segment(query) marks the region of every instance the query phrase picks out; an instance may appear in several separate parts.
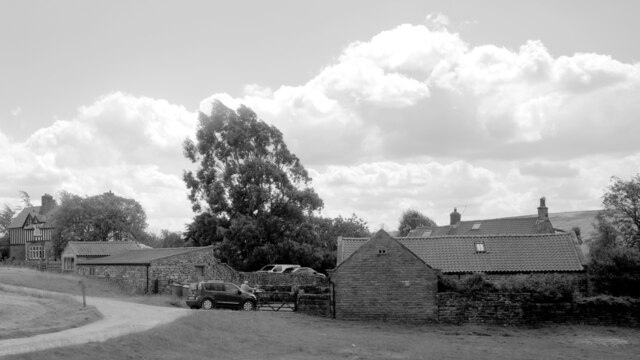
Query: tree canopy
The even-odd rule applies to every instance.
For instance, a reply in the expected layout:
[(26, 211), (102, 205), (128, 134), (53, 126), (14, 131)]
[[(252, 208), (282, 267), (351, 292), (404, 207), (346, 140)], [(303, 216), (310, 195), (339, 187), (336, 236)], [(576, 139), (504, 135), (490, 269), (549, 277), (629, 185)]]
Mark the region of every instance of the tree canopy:
[(624, 245), (636, 248), (640, 250), (640, 174), (636, 174), (628, 182), (616, 177), (612, 177), (612, 182), (603, 197), (603, 203), (608, 221), (616, 228)]
[(639, 231), (640, 221), (640, 175), (635, 175), (628, 182), (614, 176), (603, 197), (604, 210), (597, 217), (597, 236), (590, 246), (590, 261), (588, 270), (594, 287), (597, 292), (615, 295), (640, 296), (640, 235)]
[(140, 240), (146, 237), (147, 220), (145, 211), (139, 203), (133, 199), (120, 197), (111, 192), (84, 198), (67, 192), (60, 192), (60, 205), (53, 210), (50, 220), (55, 228), (53, 236), (53, 245), (55, 256), (59, 256), (68, 241), (96, 241), (119, 240)]
[(436, 226), (436, 224), (433, 220), (416, 210), (411, 209), (404, 211), (401, 217), (398, 228), (398, 236), (402, 237), (407, 236), (410, 231), (418, 227)]
[[(314, 246), (309, 229), (308, 219), (323, 206), (322, 201), (309, 184), (311, 179), (298, 158), (288, 150), (281, 132), (276, 128), (258, 119), (256, 114), (247, 107), (241, 106), (234, 112), (219, 101), (214, 101), (210, 115), (200, 113), (195, 141), (186, 138), (183, 146), (185, 156), (198, 167), (193, 171), (184, 171), (184, 177), (193, 209), (197, 214), (193, 222), (187, 229), (187, 234), (193, 242), (202, 245), (216, 243), (219, 256), (240, 270), (254, 269), (269, 262), (288, 262), (306, 264), (314, 261)], [(210, 229), (201, 229), (205, 223)]]

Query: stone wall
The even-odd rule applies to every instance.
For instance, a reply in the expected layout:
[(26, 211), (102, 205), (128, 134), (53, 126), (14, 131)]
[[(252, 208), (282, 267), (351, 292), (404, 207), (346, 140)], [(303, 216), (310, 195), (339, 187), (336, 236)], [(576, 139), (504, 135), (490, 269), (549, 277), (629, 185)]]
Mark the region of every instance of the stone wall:
[(306, 294), (298, 293), (297, 299), (296, 310), (301, 313), (304, 313), (309, 315), (325, 317), (332, 317), (333, 315), (331, 309), (331, 298), (330, 294)]
[(198, 250), (153, 261), (151, 263), (149, 275), (150, 279), (150, 283), (149, 292), (154, 292), (170, 294), (172, 290), (170, 284), (177, 283), (185, 284), (205, 280), (220, 280), (235, 283), (239, 283), (239, 277), (237, 272), (226, 264), (222, 264), (219, 260), (214, 257), (210, 248)]
[(147, 265), (84, 265), (78, 264), (75, 269), (79, 275), (87, 277), (101, 279), (111, 283), (121, 288), (126, 289), (134, 293), (142, 294), (146, 293), (147, 287), (152, 284), (147, 284)]
[(335, 315), (337, 319), (372, 320), (384, 320), (410, 322), (424, 322), (435, 321), (437, 316), (436, 294), (437, 290), (437, 277), (435, 271), (385, 232), (381, 231), (343, 262), (332, 274), (332, 282), (334, 283)]
[(467, 323), (482, 324), (517, 325), (531, 325), (555, 323), (568, 323), (598, 325), (640, 326), (640, 300), (599, 301), (580, 299), (569, 299), (564, 301), (550, 302), (540, 302), (536, 294), (524, 293), (483, 293), (467, 296), (457, 293), (439, 293), (438, 298), (438, 322), (460, 324)]
[(241, 283), (247, 280), (252, 286), (257, 285), (281, 285), (304, 286), (310, 285), (322, 287), (328, 287), (330, 283), (328, 279), (310, 275), (297, 275), (276, 273), (240, 272), (238, 274), (238, 282)]

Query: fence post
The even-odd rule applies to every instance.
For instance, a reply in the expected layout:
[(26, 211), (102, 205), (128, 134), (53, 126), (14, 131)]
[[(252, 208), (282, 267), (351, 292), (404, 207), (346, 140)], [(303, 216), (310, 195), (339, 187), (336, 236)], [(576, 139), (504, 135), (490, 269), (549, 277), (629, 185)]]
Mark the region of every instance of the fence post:
[(81, 287), (83, 302), (83, 307), (86, 307), (86, 303), (85, 288), (85, 284), (83, 279), (79, 280), (79, 282)]

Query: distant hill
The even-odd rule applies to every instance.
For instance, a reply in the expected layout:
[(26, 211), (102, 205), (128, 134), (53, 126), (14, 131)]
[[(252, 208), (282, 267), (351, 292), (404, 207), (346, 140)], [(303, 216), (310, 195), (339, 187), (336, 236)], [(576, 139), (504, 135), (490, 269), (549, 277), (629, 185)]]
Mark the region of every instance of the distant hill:
[(596, 235), (595, 226), (597, 223), (596, 217), (600, 210), (589, 210), (587, 211), (564, 212), (558, 213), (550, 213), (549, 216), (551, 222), (554, 228), (566, 231), (570, 231), (576, 226), (580, 228), (581, 232), (581, 236), (583, 243), (580, 247), (585, 255), (588, 255), (589, 251), (589, 242), (594, 239)]
[(591, 239), (595, 234), (595, 230), (594, 226), (596, 223), (596, 217), (600, 210), (590, 210), (588, 211), (562, 212), (560, 213), (550, 213), (549, 216), (551, 222), (556, 229), (560, 229), (568, 232), (574, 227), (579, 226), (583, 240)]

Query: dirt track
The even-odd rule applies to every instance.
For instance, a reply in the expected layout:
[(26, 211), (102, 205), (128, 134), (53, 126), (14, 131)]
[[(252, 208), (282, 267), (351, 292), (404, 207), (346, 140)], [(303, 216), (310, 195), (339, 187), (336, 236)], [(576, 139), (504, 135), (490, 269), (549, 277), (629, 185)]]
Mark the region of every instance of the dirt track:
[[(110, 299), (94, 297), (87, 297), (87, 304), (96, 307), (103, 316), (103, 319), (78, 328), (74, 328), (54, 333), (42, 334), (24, 338), (0, 340), (0, 356), (23, 353), (64, 346), (83, 344), (89, 342), (98, 342), (131, 333), (144, 331), (159, 325), (169, 323), (180, 317), (187, 315), (189, 311), (185, 309), (153, 306)], [(43, 294), (49, 293), (54, 297), (60, 296), (59, 293), (39, 291)], [(77, 301), (82, 301), (81, 296), (73, 296)], [(2, 285), (6, 288), (12, 288), (6, 285)], [(21, 287), (11, 287), (17, 290)]]

